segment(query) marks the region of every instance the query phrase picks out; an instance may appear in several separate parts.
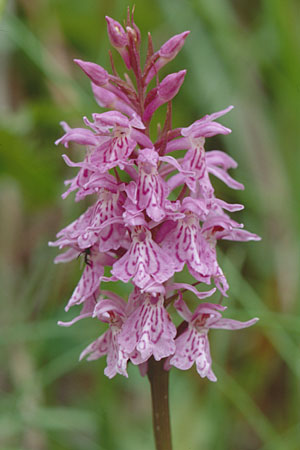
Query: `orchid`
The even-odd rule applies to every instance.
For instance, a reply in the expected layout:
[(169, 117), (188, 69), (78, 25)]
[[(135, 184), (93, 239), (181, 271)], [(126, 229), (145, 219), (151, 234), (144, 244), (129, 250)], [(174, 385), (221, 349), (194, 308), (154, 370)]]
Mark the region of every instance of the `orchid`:
[[(74, 143), (85, 148), (84, 159), (79, 162), (72, 161), (68, 153), (62, 156), (68, 167), (80, 169), (73, 179), (64, 182), (68, 187), (62, 198), (75, 191), (75, 200), (90, 199), (90, 206), (81, 216), (59, 232), (56, 241), (49, 244), (67, 250), (56, 258), (56, 262), (66, 262), (82, 256), (85, 266), (79, 282), (66, 306), (66, 310), (75, 305), (82, 305), (82, 312), (70, 322), (58, 322), (63, 326), (69, 326), (84, 318), (96, 319), (107, 324), (109, 328), (81, 353), (80, 359), (94, 360), (106, 355), (107, 359), (106, 375), (110, 378), (118, 374), (128, 377), (127, 364), (131, 362), (153, 381), (153, 364), (162, 360), (164, 373), (174, 367), (184, 370), (189, 369), (194, 363), (200, 376), (215, 381), (208, 339), (208, 331), (213, 328), (238, 329), (252, 326), (258, 319), (243, 322), (222, 318), (221, 313), (226, 309), (212, 298), (210, 303), (202, 303), (203, 298), (213, 296), (217, 288), (223, 296), (228, 296), (229, 285), (217, 259), (217, 246), (220, 239), (247, 241), (261, 239), (255, 234), (247, 231), (228, 214), (242, 209), (243, 205), (227, 203), (215, 196), (211, 175), (216, 176), (232, 189), (244, 189), (243, 185), (227, 172), (237, 167), (237, 163), (228, 155), (219, 150), (205, 151), (205, 141), (216, 134), (227, 135), (232, 131), (216, 120), (233, 110), (231, 106), (196, 120), (192, 125), (176, 128), (172, 128), (172, 103), (186, 77), (186, 69), (167, 75), (160, 81), (160, 70), (179, 53), (189, 33), (185, 31), (169, 39), (158, 51), (154, 52), (150, 34), (145, 65), (141, 66), (140, 50), (141, 34), (129, 12), (125, 27), (111, 17), (106, 17), (110, 43), (120, 54), (129, 72), (121, 79), (115, 70), (112, 57), (112, 74), (97, 64), (76, 59), (78, 65), (91, 80), (93, 93), (97, 103), (110, 111), (93, 113), (91, 119), (83, 117), (84, 128), (72, 128), (63, 121), (64, 135), (55, 142), (68, 148)], [(132, 291), (128, 300), (103, 289), (106, 281), (131, 283)], [(150, 129), (154, 113), (161, 105), (166, 105), (166, 118), (156, 137)], [(198, 305), (192, 313), (181, 296), (188, 290), (194, 293)], [(191, 284), (185, 283), (182, 274), (185, 266), (195, 281)], [(196, 286), (203, 283), (210, 286), (209, 291), (198, 290)], [(183, 318), (183, 323), (176, 329), (176, 314)], [(177, 160), (173, 153), (179, 149), (185, 153)]]
[(181, 296), (176, 301), (174, 305), (178, 312), (184, 319), (187, 323), (187, 327), (185, 331), (176, 338), (176, 349), (168, 364), (176, 367), (182, 370), (188, 370), (195, 362), (197, 371), (201, 377), (206, 377), (212, 381), (218, 381), (211, 367), (211, 358), (208, 337), (208, 331), (213, 328), (226, 329), (232, 330), (244, 328), (252, 325), (258, 321), (257, 317), (246, 322), (242, 322), (235, 320), (222, 318), (220, 311), (223, 311), (227, 308), (218, 304), (202, 303), (196, 309), (193, 314), (191, 312)]

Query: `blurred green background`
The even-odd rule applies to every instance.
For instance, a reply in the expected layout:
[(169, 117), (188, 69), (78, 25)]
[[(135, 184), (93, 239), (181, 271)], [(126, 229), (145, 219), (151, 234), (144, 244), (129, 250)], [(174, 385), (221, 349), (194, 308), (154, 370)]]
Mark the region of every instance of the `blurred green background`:
[[(174, 126), (186, 126), (203, 115), (235, 104), (235, 109), (221, 121), (234, 130), (231, 136), (208, 141), (208, 148), (223, 148), (240, 163), (233, 175), (246, 186), (245, 192), (232, 191), (215, 182), (217, 193), (228, 201), (245, 203), (246, 209), (234, 216), (264, 239), (258, 243), (231, 243), (221, 246), (219, 257), (230, 284), (228, 316), (244, 320), (258, 315), (260, 321), (255, 327), (237, 332), (215, 331), (210, 333), (213, 368), (218, 378), (215, 384), (199, 378), (194, 369), (186, 372), (172, 370), (170, 387), (174, 450), (296, 450), (300, 448), (299, 401), (300, 363), (299, 268), (300, 124), (300, 4), (298, 0), (159, 0), (136, 1), (135, 18), (144, 38), (151, 31), (156, 49), (171, 36), (187, 29), (192, 30), (181, 53), (164, 71), (189, 69), (184, 84), (174, 103)], [(99, 111), (90, 91), (89, 82), (72, 60), (76, 58), (96, 62), (109, 69), (105, 14), (123, 22), (128, 0), (24, 0), (1, 2), (0, 29), (0, 191), (1, 231), (0, 235), (1, 299), (0, 448), (4, 450), (153, 450), (148, 379), (141, 378), (136, 367), (129, 366), (129, 380), (119, 376), (109, 381), (103, 374), (105, 360), (78, 363), (79, 352), (102, 332), (96, 320), (88, 319), (66, 329), (56, 326), (57, 320), (67, 320), (77, 312), (65, 313), (63, 309), (80, 275), (79, 262), (56, 266), (52, 262), (56, 251), (47, 247), (48, 240), (53, 240), (56, 232), (79, 214), (87, 205), (73, 203), (73, 196), (62, 202), (63, 180), (74, 174), (61, 160), (62, 149), (52, 143), (63, 134), (58, 122), (65, 120), (75, 127), (81, 124), (81, 117)]]

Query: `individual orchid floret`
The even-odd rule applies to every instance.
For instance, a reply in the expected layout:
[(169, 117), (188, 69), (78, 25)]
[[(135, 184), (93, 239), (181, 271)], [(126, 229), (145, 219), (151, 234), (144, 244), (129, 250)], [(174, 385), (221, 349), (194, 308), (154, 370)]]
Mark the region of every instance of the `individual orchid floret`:
[(78, 237), (78, 246), (83, 249), (89, 248), (97, 243), (100, 252), (106, 252), (110, 250), (116, 250), (119, 248), (126, 233), (125, 227), (120, 224), (116, 224), (112, 223), (100, 231), (97, 230), (101, 225), (110, 219), (121, 216), (123, 212), (123, 209), (120, 203), (119, 197), (119, 193), (113, 193), (102, 187), (98, 195), (98, 200), (92, 208), (92, 214), (88, 223), (82, 233)]
[(154, 359), (158, 360), (174, 354), (175, 350), (175, 344), (174, 340), (176, 333), (176, 328), (164, 306), (164, 298), (162, 294), (155, 297), (148, 293), (140, 294), (141, 298), (140, 302), (140, 306), (135, 309), (129, 316), (125, 322), (119, 337), (119, 342), (128, 354), (132, 354), (136, 350), (136, 356), (131, 358), (133, 364), (140, 364), (146, 361), (153, 355)]
[(185, 32), (178, 34), (174, 36), (164, 43), (158, 52), (154, 54), (152, 59), (156, 62), (152, 62), (152, 63), (145, 79), (145, 83), (149, 84), (155, 74), (164, 66), (169, 62), (175, 58), (183, 46), (186, 38), (189, 35), (190, 31), (185, 31)]
[[(138, 167), (138, 178), (134, 194), (131, 198), (134, 203), (136, 203), (138, 209), (142, 211), (145, 210), (150, 218), (155, 221), (158, 222), (164, 218), (166, 214), (165, 207), (166, 200), (169, 193), (169, 191), (166, 183), (158, 173), (159, 154), (153, 149), (144, 148), (144, 149), (140, 151), (137, 159)], [(130, 197), (130, 193), (131, 193), (129, 189), (127, 192)]]
[[(199, 219), (204, 212), (200, 210), (197, 214), (191, 210), (192, 205), (190, 200), (189, 204), (185, 203), (183, 210), (188, 206), (190, 207), (184, 211), (184, 218), (178, 220), (177, 223), (169, 224), (170, 228), (161, 244), (162, 248), (169, 256), (173, 258), (174, 268), (176, 272), (181, 272), (186, 263), (191, 274), (198, 280), (209, 284), (211, 281), (211, 277), (218, 278), (223, 275), (217, 262), (215, 248), (210, 245), (201, 231)], [(224, 295), (226, 294), (227, 284), (225, 289), (221, 288)]]
[(184, 137), (177, 139), (173, 140), (168, 144), (167, 149), (167, 153), (176, 150), (184, 150), (189, 148), (193, 146), (199, 146), (203, 147), (205, 142), (205, 138), (211, 137), (220, 134), (226, 135), (231, 133), (231, 129), (228, 128), (214, 121), (218, 118), (224, 115), (233, 109), (233, 106), (230, 106), (225, 109), (209, 115), (206, 115), (200, 119), (196, 121), (188, 127), (181, 129), (181, 135)]
[(86, 124), (95, 131), (83, 129), (68, 129), (63, 137), (55, 143), (62, 143), (67, 147), (70, 140), (77, 143), (87, 145), (89, 149), (89, 157), (82, 163), (74, 163), (65, 155), (63, 155), (65, 162), (70, 166), (81, 167), (90, 171), (103, 173), (112, 168), (117, 166), (124, 167), (137, 144), (144, 145), (152, 144), (147, 136), (141, 132), (145, 127), (138, 117), (135, 114), (131, 120), (124, 115), (117, 111), (111, 111), (101, 114), (92, 114), (94, 122), (90, 122), (87, 118), (84, 119)]
[(126, 283), (132, 279), (133, 283), (142, 290), (146, 290), (155, 282), (161, 284), (168, 280), (174, 273), (174, 267), (172, 258), (163, 251), (160, 247), (152, 238), (150, 230), (143, 226), (135, 226), (131, 232), (131, 238), (132, 242), (127, 252), (119, 260), (114, 263), (111, 273), (118, 279)]
[[(141, 131), (145, 129), (145, 126), (137, 115), (133, 114), (132, 118), (130, 119), (123, 114), (117, 111), (109, 111), (104, 113), (98, 114), (96, 113), (92, 115), (94, 122), (90, 122), (85, 118), (85, 123), (95, 131), (99, 136), (103, 137), (103, 144), (113, 143), (115, 145), (120, 148), (119, 153), (125, 152), (128, 158), (132, 152), (131, 147), (138, 144), (144, 146), (151, 144), (150, 139)], [(122, 150), (124, 146), (130, 148), (128, 149)], [(117, 153), (117, 148), (113, 151)]]
[[(146, 123), (150, 120), (154, 112), (162, 105), (172, 100), (177, 94), (184, 80), (186, 74), (186, 70), (183, 70), (176, 73), (171, 74), (166, 76), (160, 84), (155, 88), (149, 92), (146, 102), (147, 105), (144, 112), (143, 119)], [(147, 99), (152, 99), (148, 102), (147, 103)]]
[(58, 239), (55, 241), (50, 243), (51, 246), (56, 246), (61, 249), (69, 246), (79, 250), (80, 251), (82, 250), (78, 243), (78, 238), (85, 232), (86, 228), (89, 224), (93, 216), (93, 211), (94, 207), (91, 206), (78, 218), (58, 232), (56, 236)]
[(129, 56), (127, 49), (128, 41), (128, 37), (126, 33), (120, 23), (106, 15), (107, 28), (109, 39), (113, 47), (117, 49), (124, 61), (128, 69), (132, 68), (131, 67)]
[[(226, 155), (222, 158), (222, 152), (218, 151), (208, 152), (213, 154), (207, 157), (204, 147), (205, 142), (205, 138), (213, 136), (217, 134), (229, 134), (231, 130), (216, 122), (214, 120), (230, 111), (234, 107), (230, 106), (228, 108), (213, 114), (204, 116), (203, 118), (195, 122), (189, 127), (180, 129), (183, 137), (172, 141), (167, 146), (167, 152), (188, 149), (182, 162), (182, 167), (193, 172), (193, 175), (187, 176), (185, 181), (190, 189), (194, 192), (197, 190), (197, 182), (203, 180), (204, 184), (209, 185), (206, 172), (211, 173), (220, 178), (231, 187), (238, 189), (242, 189), (243, 185), (235, 181), (225, 171), (232, 167), (237, 167), (236, 163), (233, 159)], [(212, 189), (207, 185), (209, 196), (212, 196)]]
[(217, 328), (234, 330), (249, 327), (258, 321), (257, 317), (246, 322), (242, 322), (231, 319), (222, 318), (221, 312), (227, 308), (223, 306), (215, 304), (203, 303), (198, 306), (193, 315), (180, 295), (174, 306), (178, 312), (188, 324), (186, 330), (175, 339), (176, 349), (175, 353), (170, 359), (169, 364), (174, 366), (182, 370), (188, 370), (195, 362), (197, 371), (202, 378), (206, 377), (211, 381), (218, 381), (211, 367), (211, 358), (208, 337), (208, 332), (210, 328)]
[(126, 306), (126, 302), (115, 294), (110, 294), (111, 298), (107, 299), (100, 298), (94, 309), (94, 316), (103, 322), (108, 323), (110, 328), (102, 335), (88, 346), (80, 355), (80, 360), (89, 355), (87, 359), (90, 361), (98, 359), (107, 354), (107, 366), (104, 372), (110, 379), (118, 373), (128, 378), (127, 367), (128, 355), (120, 344), (118, 337), (124, 321), (126, 317), (125, 310)]

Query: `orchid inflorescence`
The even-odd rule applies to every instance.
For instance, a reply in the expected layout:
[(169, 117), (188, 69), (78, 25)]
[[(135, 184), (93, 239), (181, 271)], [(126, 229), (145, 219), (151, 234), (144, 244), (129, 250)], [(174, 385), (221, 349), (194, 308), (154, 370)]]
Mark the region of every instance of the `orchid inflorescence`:
[[(110, 111), (92, 114), (92, 121), (84, 117), (85, 128), (72, 128), (63, 121), (64, 135), (55, 142), (68, 148), (70, 141), (85, 146), (86, 152), (83, 162), (72, 162), (67, 155), (62, 155), (68, 167), (79, 167), (78, 175), (64, 183), (69, 187), (61, 197), (65, 198), (74, 190), (76, 202), (91, 195), (95, 202), (80, 217), (58, 233), (56, 241), (49, 244), (67, 251), (56, 257), (55, 262), (69, 262), (84, 253), (85, 266), (82, 276), (65, 309), (75, 305), (83, 305), (80, 314), (70, 322), (58, 322), (63, 326), (70, 326), (82, 318), (93, 317), (108, 324), (108, 329), (82, 352), (80, 358), (95, 360), (107, 354), (106, 375), (111, 378), (118, 373), (127, 377), (127, 361), (139, 366), (142, 373), (147, 373), (147, 361), (152, 357), (158, 361), (165, 358), (165, 371), (174, 366), (185, 371), (195, 363), (199, 375), (216, 382), (216, 377), (212, 370), (208, 334), (209, 328), (237, 329), (247, 327), (255, 323), (258, 319), (242, 322), (221, 317), (225, 307), (220, 304), (202, 302), (191, 312), (184, 298), (187, 291), (192, 292), (197, 300), (201, 301), (219, 290), (222, 296), (227, 296), (228, 283), (217, 260), (216, 245), (219, 239), (239, 241), (259, 240), (258, 236), (245, 230), (242, 225), (229, 217), (228, 213), (244, 209), (241, 204), (230, 204), (215, 197), (210, 175), (215, 175), (232, 189), (243, 189), (243, 185), (229, 175), (228, 170), (237, 166), (233, 158), (218, 150), (204, 151), (205, 139), (219, 134), (226, 135), (232, 131), (214, 120), (232, 110), (232, 106), (211, 115), (207, 115), (185, 128), (172, 128), (172, 101), (180, 89), (186, 74), (185, 70), (170, 74), (159, 82), (158, 72), (179, 53), (189, 32), (176, 35), (163, 44), (159, 51), (154, 52), (150, 33), (148, 37), (148, 50), (143, 70), (140, 59), (140, 32), (129, 12), (124, 29), (114, 18), (106, 17), (110, 42), (120, 54), (130, 74), (126, 73), (123, 79), (118, 76), (111, 54), (112, 75), (96, 63), (74, 60), (91, 80), (93, 93), (98, 104)], [(104, 289), (105, 281), (132, 282), (133, 289), (127, 301), (115, 293)], [(150, 138), (150, 125), (156, 110), (166, 104), (166, 116), (164, 126), (158, 128), (156, 139)], [(195, 282), (191, 284), (175, 281), (174, 274), (181, 273), (185, 265)], [(176, 329), (169, 312), (171, 305), (184, 320)], [(207, 291), (199, 291), (196, 286), (203, 283), (216, 286)], [(111, 277), (104, 276), (106, 265), (111, 267)], [(179, 150), (184, 151), (178, 159), (171, 155)]]

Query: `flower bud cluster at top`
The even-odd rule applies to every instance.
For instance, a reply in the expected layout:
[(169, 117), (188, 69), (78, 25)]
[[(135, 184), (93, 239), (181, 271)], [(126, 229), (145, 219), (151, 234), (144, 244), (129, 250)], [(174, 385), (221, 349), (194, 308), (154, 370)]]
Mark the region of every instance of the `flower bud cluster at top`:
[[(211, 115), (207, 115), (184, 128), (172, 128), (172, 100), (178, 92), (186, 75), (185, 69), (159, 80), (158, 72), (179, 53), (188, 35), (188, 30), (172, 37), (158, 51), (154, 52), (150, 33), (146, 61), (142, 69), (140, 58), (140, 32), (129, 12), (125, 27), (112, 18), (106, 17), (109, 38), (112, 45), (120, 54), (129, 72), (123, 79), (118, 76), (111, 55), (112, 75), (96, 63), (74, 60), (91, 80), (93, 93), (98, 104), (110, 111), (92, 114), (92, 120), (83, 117), (85, 128), (72, 128), (63, 121), (65, 134), (55, 142), (68, 148), (70, 141), (86, 147), (83, 162), (74, 162), (66, 155), (62, 155), (67, 166), (79, 168), (74, 178), (65, 182), (68, 187), (62, 198), (75, 191), (76, 202), (90, 195), (95, 202), (80, 217), (58, 233), (56, 241), (49, 244), (67, 250), (56, 258), (56, 263), (70, 261), (81, 255), (85, 265), (82, 276), (65, 309), (75, 305), (83, 305), (80, 314), (70, 322), (58, 322), (63, 326), (68, 326), (83, 318), (92, 317), (108, 324), (108, 330), (82, 352), (81, 358), (87, 355), (90, 361), (107, 355), (106, 375), (111, 378), (117, 373), (127, 376), (127, 361), (139, 366), (142, 373), (147, 373), (147, 361), (152, 355), (156, 361), (165, 358), (165, 370), (173, 366), (185, 370), (195, 364), (200, 376), (216, 381), (212, 368), (207, 334), (210, 328), (238, 329), (252, 325), (257, 319), (244, 322), (223, 318), (221, 314), (225, 307), (214, 303), (201, 302), (192, 313), (183, 299), (186, 292), (191, 291), (197, 301), (209, 297), (217, 290), (227, 297), (228, 283), (217, 261), (216, 244), (221, 239), (241, 241), (258, 240), (258, 236), (245, 230), (242, 225), (229, 217), (228, 213), (243, 209), (241, 204), (229, 204), (215, 196), (210, 176), (215, 175), (232, 189), (243, 189), (243, 185), (228, 175), (228, 169), (238, 166), (232, 158), (219, 150), (204, 151), (205, 139), (218, 134), (227, 135), (231, 130), (214, 121), (231, 110), (232, 106)], [(149, 128), (154, 112), (163, 104), (167, 105), (165, 123), (154, 142), (150, 139)], [(128, 300), (104, 289), (106, 281), (132, 282), (133, 288)], [(196, 282), (192, 284), (174, 281), (174, 273), (182, 271), (185, 265)], [(167, 309), (171, 303), (184, 321), (177, 330)], [(201, 283), (214, 285), (207, 291), (200, 291), (195, 287)], [(104, 276), (105, 266), (110, 266), (111, 277)], [(182, 150), (182, 157), (175, 159), (172, 152)], [(156, 86), (149, 89), (150, 81)]]

